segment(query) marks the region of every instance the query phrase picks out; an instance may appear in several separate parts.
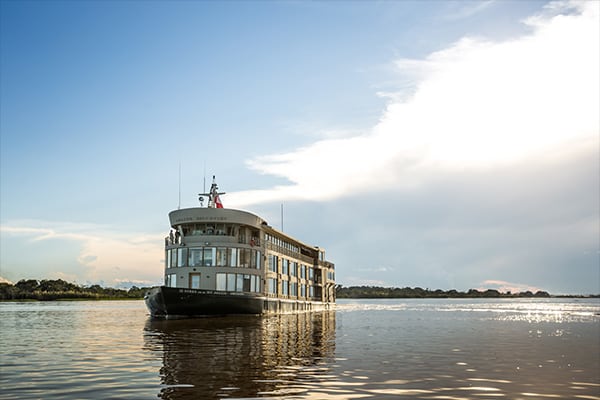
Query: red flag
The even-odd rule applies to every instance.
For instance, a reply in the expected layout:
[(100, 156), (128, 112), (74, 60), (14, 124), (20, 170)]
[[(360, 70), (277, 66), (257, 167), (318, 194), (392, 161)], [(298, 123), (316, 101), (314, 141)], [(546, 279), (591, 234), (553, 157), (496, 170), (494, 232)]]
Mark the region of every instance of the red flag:
[(218, 194), (214, 196), (214, 202), (216, 206), (216, 208), (223, 208), (223, 205)]

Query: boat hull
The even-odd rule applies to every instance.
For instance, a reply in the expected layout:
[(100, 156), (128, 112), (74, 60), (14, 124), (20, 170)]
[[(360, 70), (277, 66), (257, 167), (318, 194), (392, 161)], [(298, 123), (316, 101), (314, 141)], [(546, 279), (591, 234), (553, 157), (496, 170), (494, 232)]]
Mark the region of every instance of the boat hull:
[(176, 288), (161, 286), (151, 289), (145, 296), (145, 303), (152, 316), (161, 318), (178, 317), (207, 316), (245, 314), (265, 314), (308, 311), (330, 309), (331, 304), (272, 298), (268, 298), (260, 295), (236, 292), (215, 291), (196, 289)]

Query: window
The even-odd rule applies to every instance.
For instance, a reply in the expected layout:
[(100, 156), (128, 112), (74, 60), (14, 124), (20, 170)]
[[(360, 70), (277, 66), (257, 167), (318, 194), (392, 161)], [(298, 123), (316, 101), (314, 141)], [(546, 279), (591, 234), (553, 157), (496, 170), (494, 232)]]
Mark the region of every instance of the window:
[(242, 292), (244, 288), (244, 275), (242, 274), (235, 274), (236, 276), (236, 286), (235, 290), (239, 292)]
[(306, 285), (302, 284), (300, 286), (300, 296), (302, 297), (306, 297)]
[(189, 276), (189, 284), (190, 288), (195, 289), (199, 289), (200, 287), (200, 278), (201, 274), (197, 273), (190, 273)]
[(229, 248), (228, 251), (230, 257), (229, 266), (232, 267), (236, 267), (239, 265), (238, 250), (237, 248)]
[(165, 286), (170, 287), (176, 287), (176, 279), (177, 275), (175, 274), (168, 274), (167, 276), (166, 274), (165, 285)]
[(302, 279), (306, 279), (306, 266), (303, 264), (301, 264), (300, 269), (300, 276)]
[(262, 265), (262, 255), (260, 251), (255, 251), (255, 260), (256, 258), (255, 264), (255, 268), (257, 269), (261, 269)]
[(188, 265), (191, 267), (195, 267), (202, 266), (202, 249), (200, 248), (190, 248), (189, 250)]
[(226, 266), (227, 264), (227, 248), (217, 248), (216, 251), (216, 266)]
[(227, 274), (227, 291), (235, 291), (236, 279), (236, 274)]
[(176, 267), (177, 263), (177, 252), (172, 250), (171, 253), (171, 259), (170, 266), (172, 267)]
[(251, 275), (251, 291), (258, 293), (260, 293), (261, 290), (260, 285), (260, 278), (259, 276)]
[(188, 257), (187, 255), (188, 251), (189, 250), (185, 247), (181, 248), (178, 248), (177, 251), (178, 255), (177, 260), (178, 258), (178, 262), (177, 266), (180, 267), (185, 267), (186, 265), (186, 261)]
[(277, 282), (275, 279), (269, 278), (267, 280), (267, 285), (268, 293), (276, 294), (277, 292)]
[(290, 267), (290, 276), (297, 276), (297, 263), (295, 262), (294, 261)]
[(249, 249), (240, 249), (241, 257), (241, 266), (246, 268), (250, 267), (251, 254), (251, 250)]
[(205, 247), (203, 253), (203, 265), (206, 266), (214, 266), (214, 261), (216, 257), (216, 248)]
[(277, 272), (278, 268), (278, 257), (274, 255), (270, 255), (269, 258), (269, 270), (273, 272)]
[(243, 274), (242, 291), (245, 292), (251, 292), (251, 275), (245, 274), (244, 276)]
[(298, 294), (298, 286), (296, 282), (290, 282), (290, 295), (296, 297)]
[(216, 290), (221, 291), (225, 291), (227, 290), (226, 285), (226, 275), (228, 274), (222, 273), (217, 273), (216, 276)]
[(166, 268), (170, 268), (171, 266), (171, 262), (170, 264), (171, 258), (171, 250), (169, 249), (170, 250), (166, 250), (165, 262), (165, 266)]
[(289, 282), (285, 280), (283, 281), (282, 282), (282, 294), (286, 296), (289, 295)]
[(289, 261), (286, 259), (282, 259), (282, 274), (284, 275), (288, 275), (289, 271)]

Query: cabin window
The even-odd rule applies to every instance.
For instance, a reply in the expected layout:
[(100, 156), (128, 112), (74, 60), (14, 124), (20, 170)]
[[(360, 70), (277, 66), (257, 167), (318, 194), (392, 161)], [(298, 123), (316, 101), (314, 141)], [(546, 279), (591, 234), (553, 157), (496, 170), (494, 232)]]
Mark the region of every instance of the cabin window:
[(212, 248), (206, 247), (208, 248), (204, 248), (203, 255), (203, 265), (206, 266), (214, 266), (214, 261), (216, 253), (216, 248)]
[(177, 251), (178, 255), (177, 260), (178, 258), (178, 262), (177, 266), (179, 267), (183, 267), (187, 266), (185, 265), (187, 258), (188, 249), (184, 247), (185, 248), (178, 248)]
[(228, 274), (221, 273), (217, 273), (216, 276), (216, 290), (221, 291), (225, 291), (227, 290), (226, 283), (226, 275)]
[(202, 255), (203, 253), (201, 248), (190, 248), (189, 251), (189, 266), (194, 267), (202, 266)]
[(235, 291), (236, 281), (236, 274), (233, 274), (229, 273), (231, 274), (226, 274), (227, 276), (227, 291)]
[(289, 261), (286, 259), (282, 259), (282, 274), (284, 275), (288, 275), (289, 271)]
[(255, 268), (257, 269), (261, 269), (261, 267), (262, 255), (260, 251), (255, 251)]
[(283, 280), (282, 283), (282, 295), (286, 295), (285, 296), (289, 295), (289, 282), (287, 280)]
[(259, 293), (261, 291), (260, 284), (260, 277), (255, 275), (250, 275), (251, 281), (251, 291)]
[(269, 270), (273, 272), (277, 272), (278, 268), (278, 257), (274, 255), (269, 255)]
[(248, 267), (251, 268), (256, 268), (256, 251), (254, 250), (249, 250), (249, 263)]
[(237, 267), (239, 264), (239, 258), (238, 249), (236, 248), (230, 248), (229, 250), (228, 248), (229, 256), (229, 266), (232, 267)]
[(200, 287), (200, 278), (201, 274), (197, 273), (190, 273), (189, 276), (189, 282), (190, 288), (195, 289), (199, 289)]
[(277, 282), (275, 279), (269, 278), (267, 280), (267, 285), (268, 293), (275, 294), (277, 293)]
[(243, 277), (242, 284), (242, 291), (245, 292), (251, 292), (251, 275), (246, 274), (242, 275), (241, 274), (237, 276), (239, 276)]
[(227, 264), (227, 248), (217, 248), (216, 253), (216, 266), (220, 267), (222, 266), (226, 266)]
[(171, 259), (170, 266), (172, 267), (176, 267), (177, 265), (177, 251), (171, 250)]
[(250, 267), (251, 254), (251, 250), (249, 249), (240, 249), (240, 255), (241, 267), (247, 268)]
[(217, 224), (215, 227), (215, 234), (220, 235), (225, 235), (226, 233), (226, 229), (224, 224)]
[(165, 286), (170, 287), (176, 287), (176, 282), (177, 274), (167, 274), (165, 278)]

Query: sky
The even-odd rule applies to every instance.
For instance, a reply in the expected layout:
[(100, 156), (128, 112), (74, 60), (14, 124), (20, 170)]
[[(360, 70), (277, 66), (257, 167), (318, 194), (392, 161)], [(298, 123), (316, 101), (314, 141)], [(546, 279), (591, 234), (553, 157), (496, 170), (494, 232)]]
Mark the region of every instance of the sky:
[(467, 290), (473, 288), (506, 291), (544, 290), (554, 294), (600, 294), (600, 1), (374, 1), (370, 2), (270, 1), (1, 1), (0, 11), (0, 279), (62, 279), (84, 285), (98, 284), (114, 287), (161, 285), (164, 265), (163, 239), (169, 230), (168, 211), (198, 205), (197, 194), (205, 190), (215, 174), (225, 207), (251, 211), (291, 236), (326, 249), (328, 259), (335, 263), (337, 284)]

